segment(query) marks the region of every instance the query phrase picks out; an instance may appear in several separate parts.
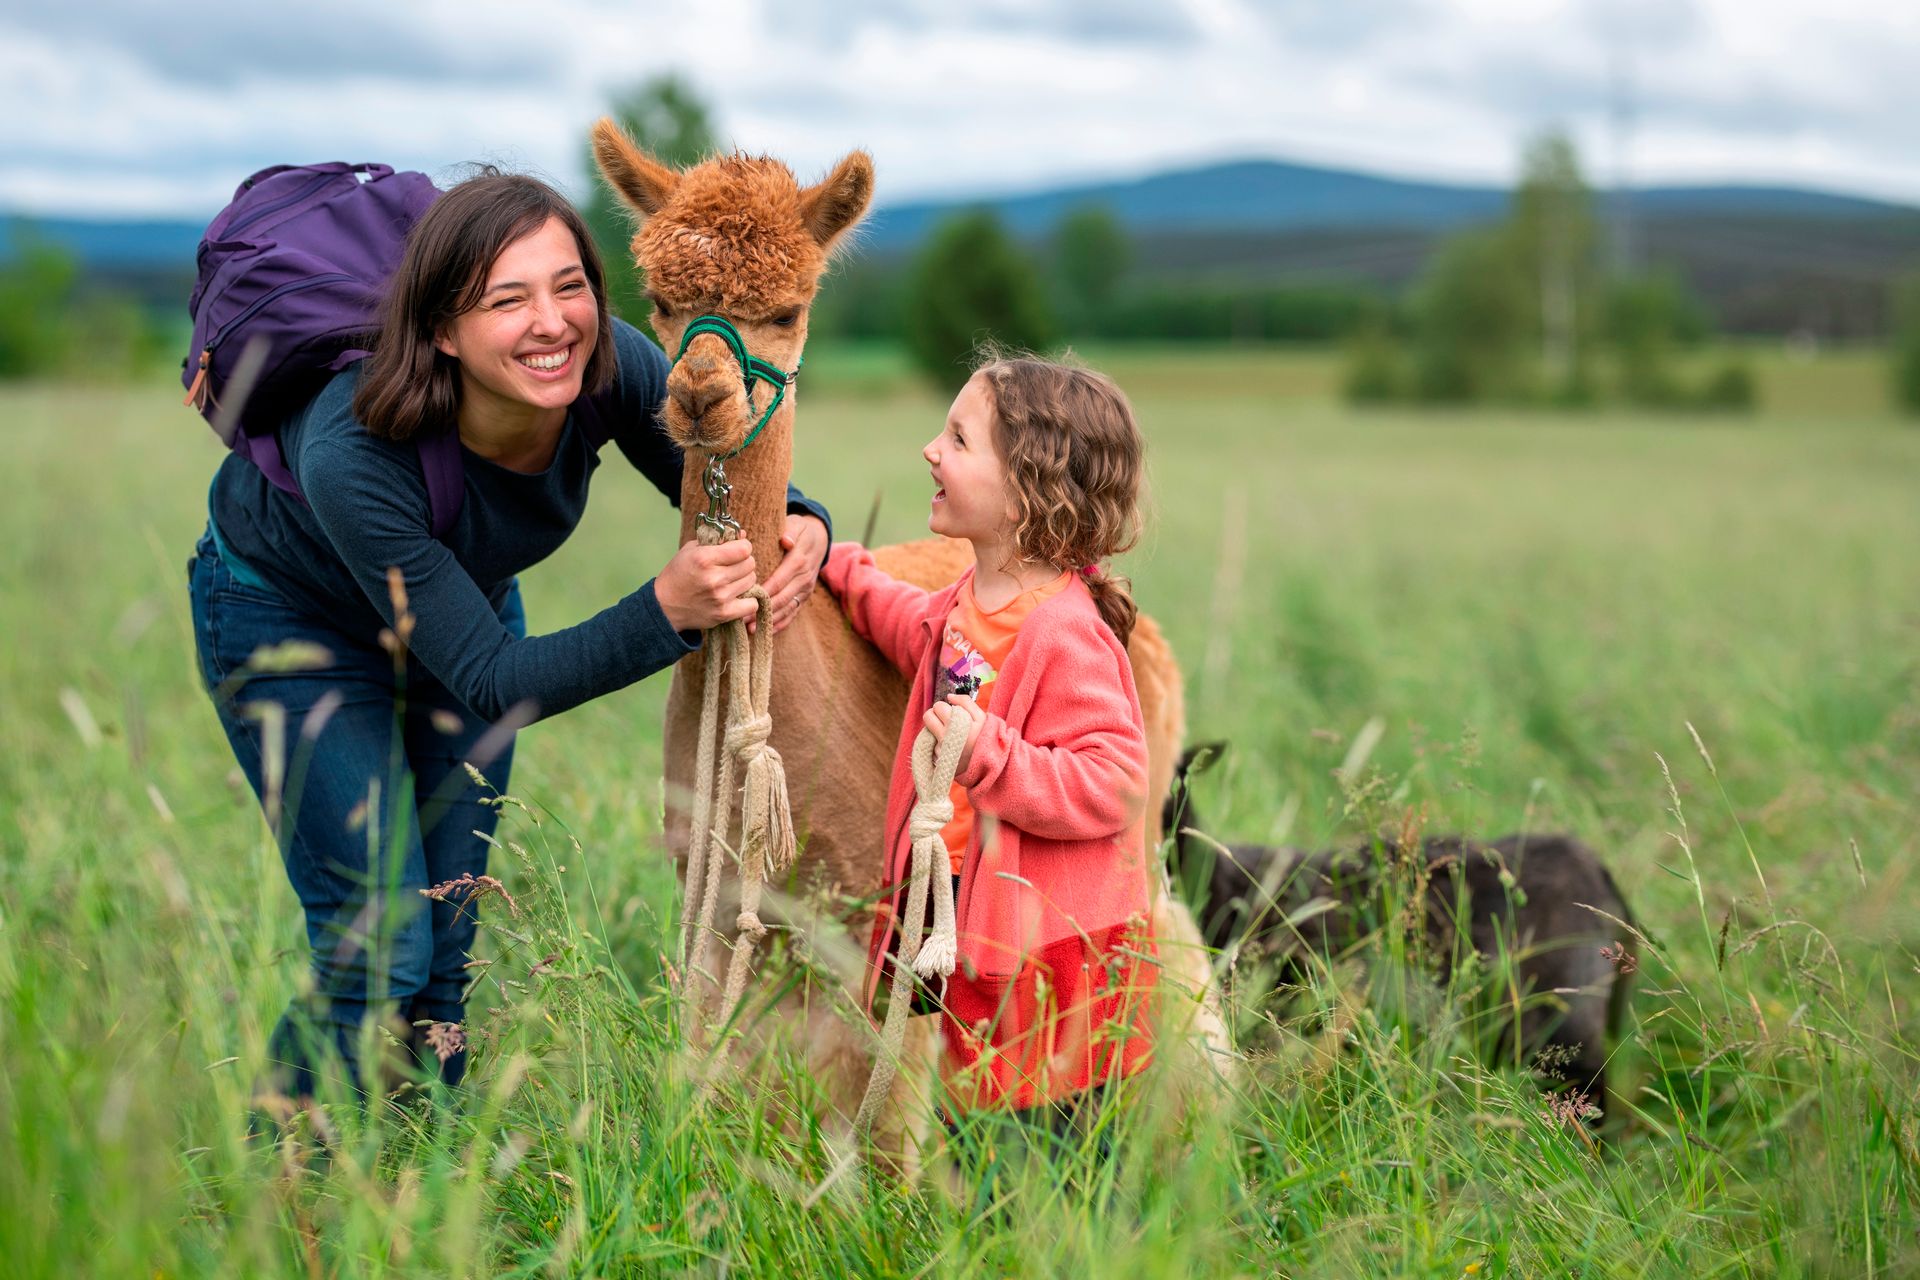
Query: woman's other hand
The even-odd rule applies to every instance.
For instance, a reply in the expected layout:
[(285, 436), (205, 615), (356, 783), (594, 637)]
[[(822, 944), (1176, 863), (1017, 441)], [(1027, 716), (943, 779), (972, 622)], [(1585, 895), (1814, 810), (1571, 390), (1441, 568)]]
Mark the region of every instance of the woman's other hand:
[(787, 515), (780, 543), (786, 554), (764, 585), (770, 597), (770, 613), (775, 634), (790, 624), (810, 597), (816, 585), (819, 569), (828, 548), (827, 526), (815, 516), (795, 513)]
[(655, 579), (655, 595), (670, 625), (680, 631), (702, 631), (732, 620), (753, 618), (757, 611), (756, 602), (746, 594), (755, 584), (755, 566), (750, 542), (742, 538), (713, 545), (702, 545), (692, 540), (684, 544)]

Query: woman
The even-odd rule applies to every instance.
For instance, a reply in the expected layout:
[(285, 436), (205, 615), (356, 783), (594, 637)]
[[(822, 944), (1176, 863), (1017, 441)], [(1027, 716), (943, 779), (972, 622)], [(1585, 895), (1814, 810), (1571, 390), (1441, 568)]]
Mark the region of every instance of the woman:
[[(269, 1044), (282, 1092), (308, 1096), (331, 1053), (360, 1086), (369, 1019), (397, 1012), (419, 1065), (455, 1085), (465, 1069), (459, 1026), (474, 930), (473, 906), (426, 900), (418, 890), (484, 872), (496, 814), (462, 765), (470, 761), (504, 790), (516, 728), (643, 679), (697, 648), (703, 628), (752, 615), (753, 556), (748, 542), (682, 547), (651, 581), (579, 625), (529, 638), (515, 575), (553, 553), (581, 519), (601, 440), (609, 439), (677, 506), (683, 458), (656, 423), (669, 363), (655, 344), (609, 314), (599, 258), (577, 211), (543, 182), (488, 170), (441, 196), (416, 225), (393, 283), (373, 356), (339, 374), (279, 431), (278, 444), (306, 502), (275, 487), (245, 459), (229, 456), (212, 483), (208, 526), (188, 573), (201, 669), (236, 757), (274, 825), (288, 875), (305, 911), (315, 990), (288, 1005)], [(809, 595), (831, 538), (826, 511), (790, 488), (783, 561), (767, 582), (777, 630)], [(466, 487), (453, 527), (436, 540), (417, 438), (457, 431)], [(258, 662), (256, 650), (306, 641)], [(404, 606), (390, 589), (390, 569), (404, 584)]]

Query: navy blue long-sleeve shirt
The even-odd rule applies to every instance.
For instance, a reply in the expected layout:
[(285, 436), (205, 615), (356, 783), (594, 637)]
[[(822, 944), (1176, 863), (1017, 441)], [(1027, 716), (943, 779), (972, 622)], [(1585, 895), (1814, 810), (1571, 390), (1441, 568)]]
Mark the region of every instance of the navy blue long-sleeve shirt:
[[(374, 437), (351, 413), (359, 372), (355, 365), (332, 378), (318, 396), (280, 428), (279, 447), (307, 502), (276, 489), (253, 465), (236, 456), (225, 459), (212, 484), (209, 515), (225, 550), (278, 591), (353, 639), (371, 643), (393, 621), (386, 571), (401, 569), (416, 622), (410, 649), (419, 663), (479, 716), (495, 720), (518, 703), (531, 702), (538, 717), (555, 714), (651, 675), (698, 647), (699, 633), (674, 631), (657, 601), (652, 581), (578, 625), (542, 635), (515, 638), (497, 616), (516, 575), (551, 555), (573, 531), (583, 514), (599, 451), (579, 421), (580, 404), (570, 411), (551, 464), (540, 473), (516, 473), (462, 448), (465, 492), (456, 521), (443, 539), (435, 539), (418, 445)], [(669, 365), (659, 348), (631, 325), (614, 321), (618, 375), (590, 406), (630, 462), (678, 507), (684, 457), (657, 422)], [(789, 485), (787, 509), (816, 515), (832, 529), (826, 510)]]

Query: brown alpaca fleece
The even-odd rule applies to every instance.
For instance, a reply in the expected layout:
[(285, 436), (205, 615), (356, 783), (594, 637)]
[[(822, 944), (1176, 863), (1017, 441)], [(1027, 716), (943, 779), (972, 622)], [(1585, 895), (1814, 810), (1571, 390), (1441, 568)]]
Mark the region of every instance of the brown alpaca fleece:
[[(610, 184), (642, 220), (631, 244), (656, 306), (653, 327), (670, 354), (693, 317), (715, 311), (734, 322), (753, 355), (788, 370), (797, 367), (806, 334), (806, 312), (830, 257), (863, 215), (873, 189), (871, 160), (852, 151), (820, 182), (804, 188), (780, 161), (735, 155), (710, 159), (681, 172), (659, 165), (604, 119), (594, 130), (595, 157)], [(905, 709), (907, 684), (872, 647), (855, 636), (826, 592), (817, 590), (775, 642), (771, 743), (784, 760), (801, 851), (794, 877), (780, 891), (824, 897), (862, 953), (885, 862), (883, 823), (892, 753)], [(738, 445), (754, 422), (733, 356), (721, 339), (705, 335), (691, 343), (670, 374), (664, 426), (688, 453), (682, 492), (682, 539), (695, 537), (695, 516), (707, 507), (701, 477), (704, 459)], [(750, 447), (726, 462), (733, 514), (753, 544), (758, 575), (765, 579), (779, 563), (798, 389), (796, 385)], [(680, 661), (669, 694), (665, 737), (666, 843), (684, 872), (701, 697), (707, 672), (704, 649)], [(809, 998), (804, 990), (782, 1007), (782, 1019), (844, 1117), (854, 1114), (871, 1060), (871, 1032), (789, 1008)], [(1156, 627), (1143, 617), (1131, 645), (1142, 702), (1150, 739), (1150, 777), (1162, 789), (1170, 779), (1184, 728), (1179, 673)], [(967, 545), (936, 539), (875, 551), (886, 571), (930, 587), (951, 582), (972, 558)], [(736, 883), (726, 876), (717, 921), (733, 921)], [(881, 1128), (911, 1149), (911, 1127), (897, 1114)], [(923, 1094), (931, 1063), (902, 1064)], [(1199, 937), (1189, 921), (1168, 923), (1168, 937)], [(1190, 948), (1200, 965), (1185, 965), (1204, 984), (1205, 956)], [(761, 385), (755, 403), (763, 410), (772, 389)]]
[(738, 154), (718, 156), (676, 175), (643, 155), (610, 121), (602, 120), (595, 130), (596, 154), (609, 181), (645, 219), (630, 246), (655, 296), (701, 303), (736, 321), (762, 319), (809, 304), (832, 251), (863, 215), (872, 193), (872, 162), (864, 151), (851, 152), (820, 184), (803, 190), (790, 169), (776, 159)]
[(730, 317), (759, 319), (809, 303), (828, 256), (803, 223), (800, 187), (787, 167), (774, 160), (735, 155), (720, 157), (684, 174), (669, 205), (642, 225), (631, 244), (637, 259), (647, 264), (648, 286), (661, 297), (698, 299)]

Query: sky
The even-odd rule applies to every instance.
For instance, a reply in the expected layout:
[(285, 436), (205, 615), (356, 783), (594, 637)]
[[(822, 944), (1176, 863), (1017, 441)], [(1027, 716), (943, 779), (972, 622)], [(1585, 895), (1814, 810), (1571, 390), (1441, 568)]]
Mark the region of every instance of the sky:
[(612, 0), (331, 0), (328, 4), (135, 0), (0, 1), (0, 210), (103, 217), (209, 217), (253, 169), (284, 161), (378, 160), (451, 178), (464, 161), (497, 162), (584, 191), (586, 130), (616, 92), (661, 72), (678, 72), (710, 106), (724, 143), (785, 159), (808, 181), (856, 145), (875, 155), (880, 202), (1036, 190), (1073, 181), (1129, 177), (1213, 160), (1266, 157), (1420, 178), (1505, 183), (1525, 138), (1552, 126), (1571, 132), (1597, 185), (1745, 180), (1818, 187), (1920, 203), (1920, 4), (1910, 0), (895, 0), (710, 0), (645, 4)]

